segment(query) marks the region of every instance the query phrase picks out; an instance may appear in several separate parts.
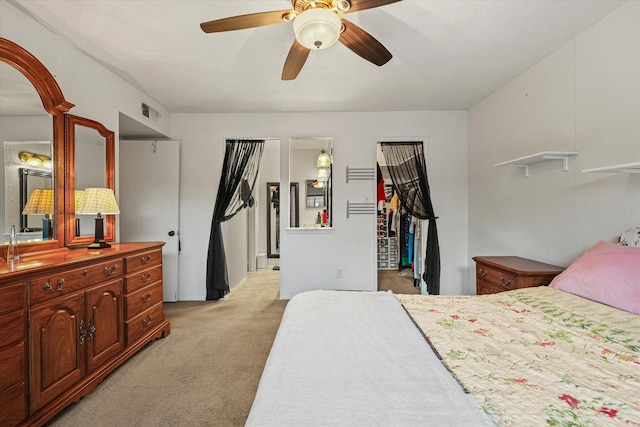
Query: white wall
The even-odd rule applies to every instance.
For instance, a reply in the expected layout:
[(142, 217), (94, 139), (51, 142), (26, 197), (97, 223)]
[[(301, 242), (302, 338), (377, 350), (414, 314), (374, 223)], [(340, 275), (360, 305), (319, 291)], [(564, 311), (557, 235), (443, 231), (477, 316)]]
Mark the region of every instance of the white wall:
[[(454, 294), (466, 291), (468, 278), (467, 241), (467, 133), (465, 112), (393, 112), (389, 113), (306, 113), (274, 114), (176, 114), (172, 116), (173, 137), (181, 141), (181, 239), (182, 247), (180, 273), (181, 299), (204, 300), (207, 249), (211, 220), (224, 154), (225, 138), (280, 138), (282, 186), (287, 182), (289, 137), (329, 136), (334, 138), (334, 175), (333, 179), (334, 221), (332, 230), (310, 231), (283, 230), (281, 262), (281, 297), (288, 298), (301, 291), (313, 289), (357, 289), (372, 290), (376, 282), (376, 256), (375, 215), (346, 218), (346, 201), (358, 202), (375, 201), (375, 181), (345, 183), (345, 167), (374, 167), (376, 160), (376, 140), (421, 136), (428, 141), (428, 171), (439, 228), (442, 258), (442, 293)], [(223, 225), (231, 285), (239, 283), (246, 275), (246, 218), (243, 213)], [(210, 168), (193, 168), (204, 157), (213, 159)], [(283, 191), (281, 203), (288, 206), (288, 194)], [(343, 279), (335, 278), (338, 267), (343, 270)], [(282, 223), (288, 223), (287, 211), (282, 211)]]
[[(469, 110), (469, 257), (480, 255), (517, 255), (565, 266), (598, 240), (613, 241), (620, 232), (640, 223), (640, 174), (582, 174), (583, 169), (640, 161), (640, 2), (629, 2), (609, 16)], [(575, 151), (579, 153), (568, 172), (563, 172), (560, 160), (533, 165), (530, 178), (525, 178), (521, 168), (493, 167), (497, 163), (547, 150), (554, 151)]]
[[(81, 52), (12, 5), (5, 0), (0, 0), (0, 36), (16, 43), (38, 58), (55, 78), (67, 101), (76, 104), (69, 113), (95, 120), (102, 123), (106, 128), (116, 133), (116, 145), (118, 144), (118, 132), (119, 112), (123, 113), (166, 135), (170, 134), (169, 112), (160, 104)], [(161, 116), (157, 123), (142, 116), (141, 109), (142, 101), (159, 111)], [(116, 177), (116, 193), (119, 183)], [(116, 163), (118, 158), (117, 147), (116, 148)]]

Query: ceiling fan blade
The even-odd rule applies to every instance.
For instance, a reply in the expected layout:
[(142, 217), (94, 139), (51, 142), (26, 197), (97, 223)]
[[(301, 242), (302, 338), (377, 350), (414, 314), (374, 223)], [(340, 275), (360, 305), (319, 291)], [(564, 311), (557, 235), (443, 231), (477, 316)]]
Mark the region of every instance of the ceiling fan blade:
[(340, 34), (339, 41), (355, 53), (366, 60), (376, 65), (381, 66), (388, 62), (392, 58), (392, 54), (378, 41), (374, 37), (358, 26), (344, 19), (341, 20), (344, 26), (344, 31)]
[(397, 2), (402, 0), (350, 0), (351, 6), (349, 10), (345, 13), (350, 13), (378, 7)]
[(286, 59), (283, 70), (281, 80), (294, 80), (298, 75), (305, 63), (310, 52), (310, 50), (301, 45), (295, 38), (293, 43)]
[(200, 24), (202, 30), (206, 33), (222, 32), (270, 25), (285, 22), (284, 18), (282, 17), (294, 12), (290, 10), (282, 10), (278, 11), (262, 12), (257, 13), (242, 15), (204, 22)]

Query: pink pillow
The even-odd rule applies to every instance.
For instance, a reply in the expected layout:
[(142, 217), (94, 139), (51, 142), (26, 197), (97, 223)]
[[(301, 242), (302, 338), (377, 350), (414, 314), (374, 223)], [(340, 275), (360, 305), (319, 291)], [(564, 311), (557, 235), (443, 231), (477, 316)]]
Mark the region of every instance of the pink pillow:
[(623, 310), (640, 315), (640, 248), (612, 244), (600, 241), (574, 261), (565, 271), (554, 278), (549, 286), (561, 290)]

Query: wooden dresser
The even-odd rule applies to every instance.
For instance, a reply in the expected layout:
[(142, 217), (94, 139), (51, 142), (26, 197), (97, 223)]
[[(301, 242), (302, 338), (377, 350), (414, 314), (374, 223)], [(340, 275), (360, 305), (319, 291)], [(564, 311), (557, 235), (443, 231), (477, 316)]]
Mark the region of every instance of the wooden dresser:
[(170, 324), (164, 317), (162, 298), (162, 242), (113, 244), (111, 248), (97, 250), (77, 249), (63, 249), (25, 256), (14, 265), (0, 260), (0, 373), (0, 426), (29, 425), (41, 426), (65, 407), (91, 392), (104, 378), (149, 342), (170, 334)]
[(476, 264), (476, 292), (478, 295), (485, 294), (492, 294), (510, 290), (544, 285), (548, 285), (556, 275), (562, 272), (565, 268), (557, 266), (515, 256), (477, 256), (472, 258)]

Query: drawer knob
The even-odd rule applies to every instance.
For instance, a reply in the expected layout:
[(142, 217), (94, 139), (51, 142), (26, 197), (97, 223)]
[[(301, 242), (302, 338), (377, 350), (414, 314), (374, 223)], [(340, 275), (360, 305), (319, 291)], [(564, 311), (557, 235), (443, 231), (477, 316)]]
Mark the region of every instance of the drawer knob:
[(479, 268), (478, 272), (481, 277), (485, 277), (488, 273), (488, 271), (484, 270), (481, 268)]
[(144, 264), (146, 264), (150, 262), (151, 260), (151, 255), (147, 255), (145, 258), (144, 255), (141, 259), (141, 263)]
[(65, 281), (64, 279), (60, 279), (58, 282), (58, 287), (56, 288), (52, 287), (48, 280), (43, 286), (43, 290), (44, 290), (52, 292), (61, 291), (65, 283)]
[(152, 297), (152, 293), (150, 292), (147, 294), (142, 296), (141, 298), (142, 302), (148, 302)]
[(506, 286), (510, 286), (512, 282), (510, 281), (512, 280), (506, 280), (502, 277), (500, 277), (500, 281), (502, 285)]
[(115, 273), (116, 272), (118, 268), (117, 265), (113, 264), (115, 265), (110, 269), (109, 269), (106, 267), (104, 267), (103, 272), (106, 276), (110, 276), (110, 275)]
[(149, 315), (146, 319), (142, 319), (142, 323), (144, 327), (148, 326), (151, 323), (153, 318), (152, 315)]
[(150, 272), (148, 274), (144, 274), (141, 276), (141, 280), (142, 282), (146, 282), (151, 279), (152, 275)]

